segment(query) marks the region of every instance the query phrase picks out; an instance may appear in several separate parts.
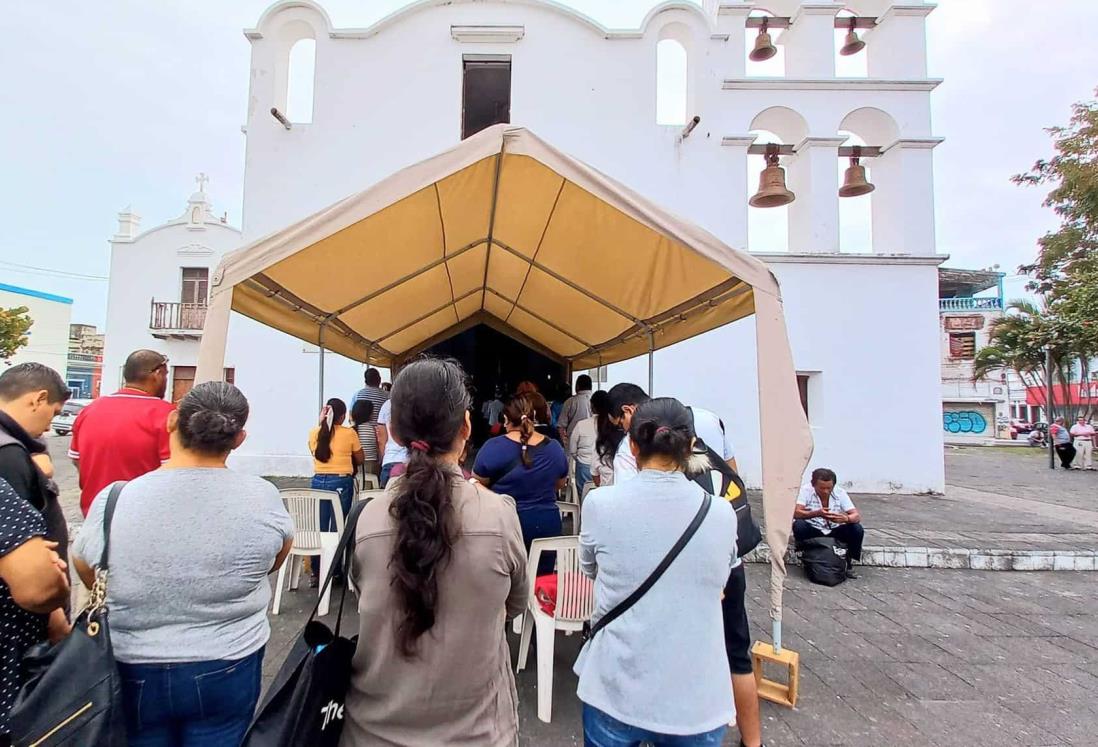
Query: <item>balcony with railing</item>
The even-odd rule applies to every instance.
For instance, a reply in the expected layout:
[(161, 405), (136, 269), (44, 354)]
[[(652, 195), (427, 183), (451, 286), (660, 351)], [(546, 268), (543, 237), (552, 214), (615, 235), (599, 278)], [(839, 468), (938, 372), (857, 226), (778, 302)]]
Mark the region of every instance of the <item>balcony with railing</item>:
[(1003, 311), (1003, 299), (996, 296), (990, 297), (939, 298), (939, 311), (944, 312), (983, 311)]
[(159, 339), (196, 339), (200, 337), (203, 329), (207, 310), (206, 304), (202, 304), (171, 302), (161, 302), (151, 301), (149, 326), (151, 334)]

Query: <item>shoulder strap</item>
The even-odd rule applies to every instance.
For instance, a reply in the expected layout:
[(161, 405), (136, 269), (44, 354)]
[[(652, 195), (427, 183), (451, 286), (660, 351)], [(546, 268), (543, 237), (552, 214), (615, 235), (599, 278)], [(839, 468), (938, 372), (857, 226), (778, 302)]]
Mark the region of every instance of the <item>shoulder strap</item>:
[(602, 629), (626, 612), (633, 606), (645, 595), (664, 573), (689, 542), (696, 533), (707, 514), (711, 505), (712, 496), (707, 492), (700, 507), (689, 525), (657, 567), (632, 594), (600, 618), (595, 624), (584, 631), (584, 640), (590, 640)]
[(98, 566), (99, 570), (107, 571), (109, 563), (110, 530), (119, 496), (127, 481), (118, 481), (113, 484), (108, 495), (104, 513), (103, 528), (104, 537), (102, 554)]
[[(372, 496), (368, 498), (356, 501), (346, 516), (344, 529), (336, 548), (333, 560), (318, 595), (317, 601), (309, 617), (308, 622), (314, 620), (319, 610), (320, 602), (331, 583), (336, 572), (341, 567), (345, 568), (345, 574), (349, 573), (350, 564), (347, 560), (349, 556), (356, 532), (359, 518), (366, 505), (372, 500)], [(338, 637), (347, 586), (346, 580), (343, 586), (336, 623), (335, 635)], [(286, 562), (290, 561), (289, 556)]]

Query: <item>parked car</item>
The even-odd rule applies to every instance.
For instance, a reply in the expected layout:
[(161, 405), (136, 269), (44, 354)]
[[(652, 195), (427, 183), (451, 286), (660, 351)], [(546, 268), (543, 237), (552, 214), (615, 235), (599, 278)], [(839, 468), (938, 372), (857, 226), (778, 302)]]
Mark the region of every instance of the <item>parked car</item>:
[(67, 435), (71, 433), (73, 423), (81, 410), (93, 401), (90, 399), (71, 399), (63, 405), (61, 413), (51, 421), (51, 428), (58, 435)]
[(1022, 435), (1030, 433), (1033, 429), (1033, 424), (1020, 419), (1011, 419), (1010, 424), (1011, 434), (1011, 438), (1017, 438), (1018, 435)]

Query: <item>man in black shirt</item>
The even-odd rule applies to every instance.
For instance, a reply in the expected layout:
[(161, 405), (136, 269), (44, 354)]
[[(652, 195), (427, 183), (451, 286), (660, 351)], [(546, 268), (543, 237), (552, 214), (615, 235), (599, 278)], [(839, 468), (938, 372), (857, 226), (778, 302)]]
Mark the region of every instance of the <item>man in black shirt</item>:
[(67, 568), (59, 553), (67, 552), (67, 527), (56, 496), (49, 490), (49, 481), (33, 460), (33, 455), (46, 451), (39, 439), (71, 394), (57, 373), (42, 364), (28, 363), (12, 367), (0, 375), (0, 626), (5, 632), (0, 638), (0, 745), (7, 743), (6, 717), (21, 684), (20, 663), (26, 648), (47, 638), (56, 640), (69, 631), (64, 607), (69, 595)]
[[(50, 481), (34, 461), (33, 456), (46, 453), (46, 447), (40, 439), (71, 394), (60, 375), (49, 367), (36, 363), (25, 363), (10, 368), (0, 376), (0, 476), (19, 496), (42, 514), (47, 526), (46, 539), (57, 543), (57, 551), (67, 563), (68, 543), (68, 528), (64, 515)], [(58, 620), (51, 620), (51, 625), (60, 626), (64, 618), (63, 614)]]

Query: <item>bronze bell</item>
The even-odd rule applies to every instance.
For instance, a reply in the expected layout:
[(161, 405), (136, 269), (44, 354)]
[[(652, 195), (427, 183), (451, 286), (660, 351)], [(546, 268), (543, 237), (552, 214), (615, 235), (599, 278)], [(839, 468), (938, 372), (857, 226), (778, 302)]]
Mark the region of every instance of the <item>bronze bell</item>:
[(845, 171), (843, 184), (839, 190), (839, 197), (855, 197), (864, 195), (874, 191), (875, 186), (867, 180), (865, 167), (860, 165), (858, 157), (851, 157), (850, 165)]
[(756, 62), (759, 62), (771, 59), (777, 54), (777, 50), (773, 43), (770, 35), (768, 32), (767, 20), (764, 18), (758, 34), (756, 38), (753, 50), (749, 55), (749, 59)]
[(794, 201), (795, 195), (786, 187), (784, 170), (779, 164), (779, 156), (775, 154), (767, 154), (766, 159), (767, 164), (760, 175), (759, 188), (756, 194), (749, 199), (749, 206), (760, 208), (767, 208), (784, 206)]
[(845, 37), (843, 46), (840, 49), (839, 54), (843, 56), (850, 56), (856, 54), (865, 48), (866, 43), (860, 39), (856, 31), (856, 18), (851, 18), (848, 32)]

